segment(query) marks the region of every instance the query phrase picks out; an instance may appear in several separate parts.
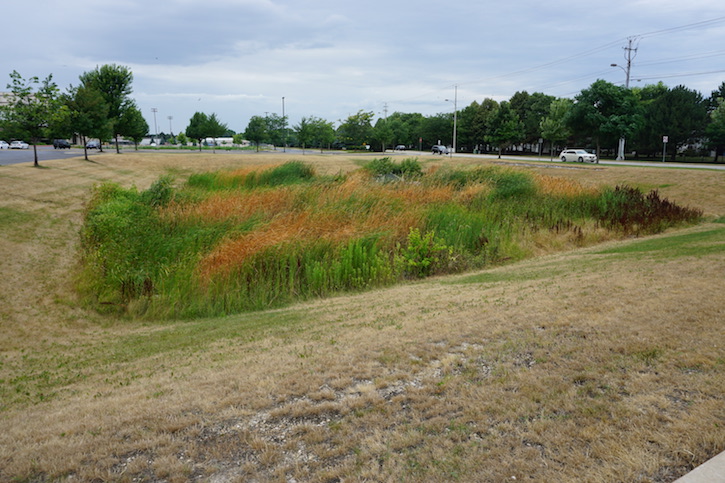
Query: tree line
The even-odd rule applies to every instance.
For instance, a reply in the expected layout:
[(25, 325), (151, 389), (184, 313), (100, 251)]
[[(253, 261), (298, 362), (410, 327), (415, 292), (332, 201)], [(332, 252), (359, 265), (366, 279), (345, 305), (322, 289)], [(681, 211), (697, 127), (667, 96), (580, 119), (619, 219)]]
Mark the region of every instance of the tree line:
[(115, 139), (116, 150), (120, 153), (118, 142), (120, 137), (139, 143), (148, 132), (148, 125), (131, 96), (133, 75), (127, 67), (111, 64), (101, 66), (79, 76), (79, 85), (70, 85), (64, 93), (60, 91), (51, 74), (41, 81), (38, 77), (23, 78), (16, 70), (10, 74), (11, 82), (6, 86), (10, 91), (7, 104), (0, 108), (0, 131), (12, 138), (29, 139), (34, 148), (34, 164), (38, 166), (37, 144), (43, 139), (79, 137), (85, 148), (87, 138), (97, 138), (103, 141)]
[(572, 98), (558, 98), (538, 92), (518, 91), (509, 100), (499, 102), (490, 98), (474, 102), (457, 112), (424, 116), (419, 113), (394, 113), (373, 123), (375, 117), (372, 111), (359, 111), (340, 122), (335, 130), (333, 123), (316, 117), (306, 117), (289, 130), (285, 119), (278, 116), (252, 116), (244, 135), (258, 146), (261, 142), (276, 145), (288, 143), (299, 147), (370, 149), (378, 151), (401, 145), (408, 149), (425, 150), (436, 144), (452, 145), (455, 124), (456, 145), (459, 152), (496, 153), (500, 155), (505, 151), (553, 154), (566, 147), (579, 147), (596, 151), (597, 155), (614, 155), (620, 139), (625, 139), (627, 156), (641, 158), (660, 158), (666, 153), (673, 161), (679, 155), (707, 157), (713, 152), (716, 163), (725, 148), (725, 81), (707, 97), (682, 85), (671, 88), (661, 82), (632, 89), (598, 80)]
[[(620, 139), (626, 141), (628, 155), (640, 158), (664, 156), (665, 150), (672, 160), (679, 154), (707, 156), (713, 151), (716, 163), (725, 148), (725, 81), (707, 97), (682, 85), (670, 88), (661, 83), (631, 89), (599, 79), (572, 98), (558, 98), (538, 92), (518, 91), (508, 100), (500, 102), (490, 98), (476, 101), (458, 111), (425, 116), (419, 113), (395, 113), (376, 120), (373, 112), (361, 110), (339, 121), (336, 129), (333, 122), (313, 116), (303, 117), (298, 124), (289, 127), (287, 117), (275, 114), (251, 117), (244, 132), (235, 133), (214, 114), (195, 112), (184, 131), (173, 140), (184, 144), (189, 139), (196, 141), (201, 149), (204, 139), (232, 136), (239, 145), (244, 138), (259, 148), (261, 144), (323, 149), (338, 148), (384, 151), (393, 146), (425, 150), (436, 144), (453, 145), (454, 130), (458, 152), (496, 153), (500, 155), (505, 151), (553, 153), (565, 147), (579, 147), (595, 150), (599, 156), (613, 154)], [(6, 136), (29, 139), (34, 146), (42, 139), (81, 137), (84, 147), (86, 138), (97, 138), (103, 141), (113, 140), (119, 153), (119, 138), (131, 139), (137, 145), (149, 133), (149, 127), (131, 95), (133, 75), (127, 67), (109, 64), (80, 75), (78, 84), (61, 93), (50, 75), (42, 81), (36, 77), (25, 79), (14, 70), (10, 77), (8, 103), (0, 108), (0, 128)]]

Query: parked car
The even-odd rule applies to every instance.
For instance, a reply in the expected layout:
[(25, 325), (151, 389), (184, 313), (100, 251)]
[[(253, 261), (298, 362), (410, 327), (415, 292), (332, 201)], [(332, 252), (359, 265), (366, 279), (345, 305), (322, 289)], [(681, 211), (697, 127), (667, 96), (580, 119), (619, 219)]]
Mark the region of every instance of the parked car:
[(432, 154), (442, 154), (440, 155), (448, 154), (449, 152), (447, 147), (443, 145), (433, 145), (432, 148)]
[(5, 141), (0, 140), (0, 149), (7, 149), (9, 148), (9, 144)]
[(71, 147), (71, 143), (64, 139), (55, 139), (53, 143), (54, 149), (67, 149)]
[(598, 162), (596, 155), (588, 152), (582, 149), (568, 149), (561, 152), (560, 157), (562, 162), (572, 161), (585, 162)]
[(85, 149), (100, 149), (100, 143), (97, 141), (93, 141), (93, 140), (87, 142), (85, 147), (87, 148)]
[(16, 140), (17, 141), (12, 141), (9, 146), (10, 149), (28, 149), (29, 145), (26, 143), (22, 141)]
[(399, 146), (398, 144), (395, 148), (396, 151), (404, 151), (406, 150), (406, 146), (401, 144)]

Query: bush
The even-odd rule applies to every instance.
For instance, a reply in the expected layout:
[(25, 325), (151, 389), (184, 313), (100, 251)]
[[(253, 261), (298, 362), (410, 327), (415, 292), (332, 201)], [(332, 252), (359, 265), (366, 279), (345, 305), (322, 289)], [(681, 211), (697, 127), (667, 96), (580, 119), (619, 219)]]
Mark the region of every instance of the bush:
[(444, 266), (449, 257), (454, 252), (443, 241), (435, 236), (435, 232), (430, 231), (422, 235), (417, 228), (411, 228), (408, 235), (406, 245), (399, 250), (404, 272), (408, 276), (418, 278), (426, 277), (436, 272)]
[(387, 176), (391, 175), (403, 178), (408, 178), (417, 177), (422, 175), (422, 168), (419, 162), (415, 159), (411, 158), (407, 158), (398, 165), (389, 157), (375, 159), (365, 165), (364, 169), (375, 176)]

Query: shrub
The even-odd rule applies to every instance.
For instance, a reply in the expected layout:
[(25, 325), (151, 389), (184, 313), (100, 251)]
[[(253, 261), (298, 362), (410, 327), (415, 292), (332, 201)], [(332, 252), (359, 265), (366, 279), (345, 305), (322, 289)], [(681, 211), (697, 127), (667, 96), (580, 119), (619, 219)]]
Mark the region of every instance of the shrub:
[(403, 178), (410, 178), (417, 177), (422, 175), (422, 168), (419, 162), (415, 159), (411, 158), (407, 158), (397, 165), (390, 157), (385, 157), (375, 159), (365, 165), (364, 169), (373, 175), (382, 177), (391, 175)]
[(400, 249), (400, 257), (402, 261), (404, 273), (408, 276), (417, 278), (426, 277), (436, 272), (443, 267), (453, 251), (440, 239), (435, 236), (435, 232), (430, 231), (422, 235), (417, 228), (411, 228), (408, 235), (406, 245)]

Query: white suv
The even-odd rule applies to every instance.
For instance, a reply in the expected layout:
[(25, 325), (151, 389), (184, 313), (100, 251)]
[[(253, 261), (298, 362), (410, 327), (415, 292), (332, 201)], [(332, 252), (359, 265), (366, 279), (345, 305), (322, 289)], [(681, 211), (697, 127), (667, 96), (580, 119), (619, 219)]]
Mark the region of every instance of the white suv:
[(562, 162), (570, 161), (587, 162), (591, 162), (593, 163), (598, 162), (596, 155), (588, 152), (582, 149), (568, 149), (561, 152), (560, 157)]

